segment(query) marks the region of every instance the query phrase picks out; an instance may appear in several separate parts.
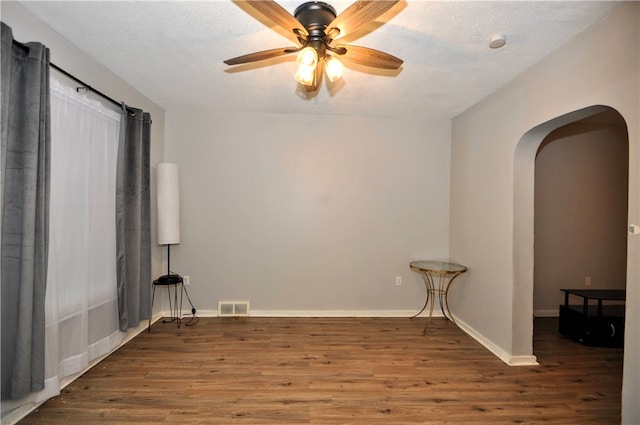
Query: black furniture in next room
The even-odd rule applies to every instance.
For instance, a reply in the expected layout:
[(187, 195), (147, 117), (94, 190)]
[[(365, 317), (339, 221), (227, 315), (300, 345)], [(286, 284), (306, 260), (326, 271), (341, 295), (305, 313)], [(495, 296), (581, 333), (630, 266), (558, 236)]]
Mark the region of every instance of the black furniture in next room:
[[(564, 293), (564, 305), (559, 305), (559, 330), (561, 334), (579, 341), (585, 345), (607, 347), (623, 347), (624, 341), (625, 306), (626, 290), (622, 289), (561, 289)], [(579, 303), (574, 302), (579, 299)]]

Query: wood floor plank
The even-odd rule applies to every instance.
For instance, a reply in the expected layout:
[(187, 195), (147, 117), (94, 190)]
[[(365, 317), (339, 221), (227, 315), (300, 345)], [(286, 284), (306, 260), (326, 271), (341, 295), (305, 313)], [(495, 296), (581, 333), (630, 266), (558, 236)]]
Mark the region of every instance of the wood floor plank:
[(539, 366), (509, 367), (454, 325), (443, 319), (433, 318), (426, 335), (421, 334), (425, 321), (399, 318), (203, 318), (196, 326), (178, 329), (172, 324), (155, 323), (150, 333), (141, 334), (81, 377), (22, 421), (20, 425), (139, 424), (426, 424), (620, 424), (620, 414), (623, 349), (587, 347), (558, 335), (556, 319), (536, 319), (534, 341)]

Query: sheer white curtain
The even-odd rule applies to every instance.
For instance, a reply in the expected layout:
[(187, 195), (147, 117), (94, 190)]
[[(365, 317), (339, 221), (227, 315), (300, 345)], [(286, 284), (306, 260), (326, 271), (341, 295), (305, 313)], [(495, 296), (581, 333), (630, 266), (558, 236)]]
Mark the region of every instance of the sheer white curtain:
[(53, 326), (51, 334), (58, 334), (59, 374), (64, 377), (84, 369), (90, 361), (108, 352), (120, 342), (123, 336), (118, 329), (116, 277), (115, 195), (117, 149), (120, 125), (120, 114), (105, 107), (99, 102), (78, 94), (75, 88), (67, 87), (57, 81), (52, 81), (51, 91), (52, 148), (51, 181), (51, 239), (49, 255), (48, 292), (57, 292), (57, 304), (52, 302), (47, 313), (47, 326)]
[(51, 179), (50, 206), (50, 236), (46, 301), (45, 389), (9, 406), (3, 406), (3, 417), (6, 407), (10, 410), (30, 402), (40, 402), (58, 394), (63, 379), (83, 370), (93, 360), (109, 352), (121, 342), (126, 334), (119, 331), (116, 272), (115, 200), (116, 164), (120, 123), (120, 114), (109, 109), (99, 102), (77, 92), (74, 86), (67, 86), (66, 82), (52, 73), (51, 78)]

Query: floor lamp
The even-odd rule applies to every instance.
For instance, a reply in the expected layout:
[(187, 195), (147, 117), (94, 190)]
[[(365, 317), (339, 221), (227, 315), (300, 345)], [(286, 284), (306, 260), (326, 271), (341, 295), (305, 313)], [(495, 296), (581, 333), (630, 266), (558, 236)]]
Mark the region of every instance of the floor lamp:
[(178, 165), (169, 163), (160, 163), (157, 167), (157, 236), (159, 245), (167, 245), (167, 274), (160, 277), (157, 281), (164, 282), (177, 282), (182, 279), (180, 275), (171, 272), (170, 263), (170, 250), (171, 244), (180, 244), (180, 218), (179, 195), (179, 184)]
[[(157, 167), (157, 236), (159, 245), (167, 245), (167, 273), (153, 282), (152, 306), (155, 295), (156, 286), (166, 286), (168, 291), (171, 314), (171, 319), (163, 322), (177, 321), (179, 327), (182, 320), (182, 294), (185, 293), (191, 305), (191, 312), (193, 317), (184, 325), (188, 326), (197, 323), (195, 314), (196, 310), (192, 303), (186, 290), (182, 276), (171, 271), (170, 260), (170, 245), (180, 243), (180, 219), (179, 196), (179, 184), (178, 165), (169, 163), (160, 163)], [(172, 307), (170, 287), (174, 287), (174, 302)], [(180, 286), (180, 299), (178, 305), (178, 286)], [(149, 331), (151, 322), (149, 321)]]

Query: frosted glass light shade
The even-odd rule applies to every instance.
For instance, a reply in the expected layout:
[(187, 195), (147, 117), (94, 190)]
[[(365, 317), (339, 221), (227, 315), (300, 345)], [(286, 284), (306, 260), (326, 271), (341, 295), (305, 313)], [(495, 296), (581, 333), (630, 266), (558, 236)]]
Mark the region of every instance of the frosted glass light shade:
[(295, 80), (300, 83), (307, 86), (313, 85), (315, 79), (316, 67), (318, 63), (318, 58), (317, 51), (312, 47), (307, 46), (300, 51), (297, 55), (297, 59), (298, 69), (295, 75)]
[(306, 66), (315, 67), (318, 62), (318, 55), (316, 50), (312, 47), (307, 47), (303, 48), (297, 55), (296, 60), (298, 66)]
[(316, 70), (315, 67), (304, 65), (300, 65), (295, 75), (295, 80), (299, 83), (308, 86), (313, 85)]
[(157, 233), (159, 245), (176, 244), (180, 243), (180, 219), (179, 196), (179, 184), (178, 165), (169, 163), (160, 163), (157, 167)]
[(325, 72), (331, 83), (342, 77), (344, 70), (344, 66), (341, 61), (334, 57), (328, 56), (325, 60)]

